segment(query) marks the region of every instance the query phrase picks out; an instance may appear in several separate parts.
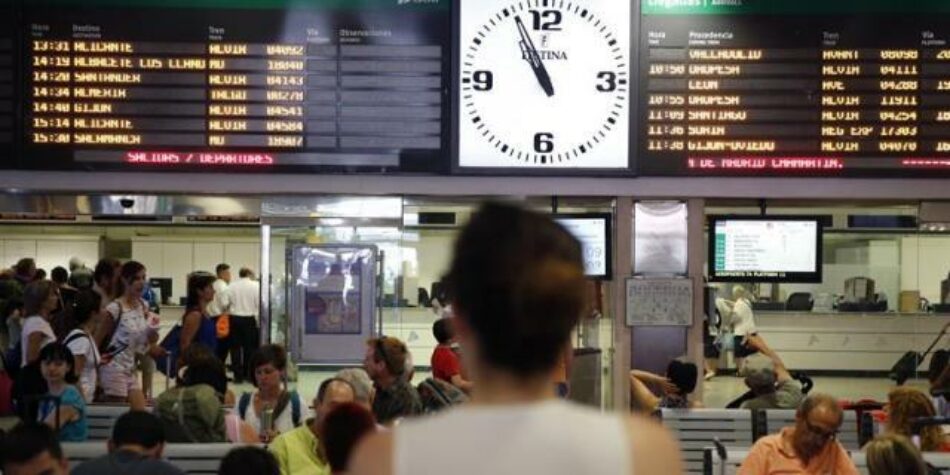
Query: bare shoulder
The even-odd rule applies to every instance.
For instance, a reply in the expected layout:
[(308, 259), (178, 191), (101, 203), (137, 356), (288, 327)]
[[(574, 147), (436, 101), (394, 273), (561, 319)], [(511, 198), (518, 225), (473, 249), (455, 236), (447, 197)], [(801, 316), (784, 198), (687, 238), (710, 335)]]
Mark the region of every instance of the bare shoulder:
[(633, 464), (632, 471), (637, 475), (670, 475), (683, 473), (680, 450), (678, 444), (669, 431), (654, 420), (634, 415), (628, 419), (628, 429), (630, 436), (631, 451)]
[(393, 458), (393, 433), (390, 429), (386, 431), (378, 431), (360, 442), (351, 456), (348, 466), (348, 473), (355, 475), (389, 475), (394, 473)]

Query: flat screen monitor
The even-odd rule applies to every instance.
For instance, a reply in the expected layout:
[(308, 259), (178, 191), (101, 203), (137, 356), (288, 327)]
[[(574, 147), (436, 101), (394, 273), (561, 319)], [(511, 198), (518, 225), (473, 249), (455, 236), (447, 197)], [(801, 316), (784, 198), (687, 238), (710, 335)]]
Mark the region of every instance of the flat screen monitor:
[(768, 282), (813, 283), (821, 282), (822, 227), (818, 218), (797, 216), (711, 216), (709, 220), (709, 241), (708, 270), (709, 280), (715, 282)]
[(584, 256), (585, 273), (588, 277), (598, 279), (609, 279), (611, 274), (611, 247), (610, 232), (611, 214), (605, 213), (601, 214), (555, 214), (553, 219), (563, 226), (576, 238), (581, 242)]

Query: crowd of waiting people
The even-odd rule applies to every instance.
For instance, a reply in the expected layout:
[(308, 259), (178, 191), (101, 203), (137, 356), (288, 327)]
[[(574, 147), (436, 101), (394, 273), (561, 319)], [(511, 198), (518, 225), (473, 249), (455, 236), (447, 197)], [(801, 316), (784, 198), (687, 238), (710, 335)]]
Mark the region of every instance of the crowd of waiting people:
[[(172, 344), (159, 339), (157, 319), (147, 298), (146, 269), (141, 263), (103, 260), (91, 271), (78, 262), (53, 270), (48, 281), (28, 258), (0, 274), (0, 297), (6, 331), (3, 376), (21, 422), (0, 440), (0, 460), (4, 474), (67, 474), (68, 443), (86, 440), (88, 405), (106, 402), (127, 404), (130, 410), (116, 420), (102, 456), (74, 466), (72, 474), (180, 474), (181, 470), (161, 459), (167, 443), (234, 443), (234, 448), (221, 460), (219, 474), (369, 474), (602, 473), (673, 474), (682, 472), (678, 447), (670, 433), (650, 417), (609, 415), (564, 401), (570, 334), (588, 303), (579, 242), (547, 217), (509, 205), (489, 204), (474, 215), (457, 240), (446, 284), (451, 300), (450, 315), (434, 322), (433, 333), (438, 343), (430, 361), (433, 377), (413, 387), (413, 364), (406, 344), (396, 338), (383, 336), (367, 340), (362, 368), (347, 368), (320, 383), (313, 401), (306, 401), (287, 385), (288, 358), (283, 346), (257, 344), (256, 312), (250, 300), (229, 289), (229, 267), (219, 265), (214, 274), (197, 272), (188, 277), (186, 307)], [(756, 442), (738, 473), (745, 475), (782, 473), (849, 474), (858, 472), (836, 437), (844, 418), (840, 403), (828, 395), (812, 394), (758, 335), (748, 331), (741, 343), (750, 350), (743, 375), (749, 392), (735, 402), (735, 408), (796, 408), (796, 424)], [(900, 387), (890, 393), (883, 434), (865, 447), (871, 474), (928, 474), (920, 453), (948, 449), (947, 440), (938, 426), (915, 431), (913, 420), (939, 414), (932, 399), (921, 391)], [(630, 375), (632, 405), (639, 410), (698, 407), (691, 396), (701, 375), (693, 363), (674, 359), (663, 376), (636, 370)], [(174, 386), (150, 400), (138, 375), (156, 363), (176, 381)], [(236, 397), (228, 384), (247, 378), (255, 388)], [(230, 339), (222, 346), (220, 316), (228, 314)], [(242, 279), (253, 280), (249, 271), (242, 270)], [(230, 355), (232, 378), (224, 363)]]

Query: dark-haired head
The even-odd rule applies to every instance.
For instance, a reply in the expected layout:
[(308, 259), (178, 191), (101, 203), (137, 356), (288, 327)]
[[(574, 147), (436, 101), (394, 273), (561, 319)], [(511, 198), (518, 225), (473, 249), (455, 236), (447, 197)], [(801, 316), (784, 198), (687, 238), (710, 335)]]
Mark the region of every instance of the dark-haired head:
[(255, 275), (252, 269), (246, 267), (242, 267), (239, 271), (239, 277), (242, 278), (254, 278)]
[(59, 285), (64, 285), (67, 283), (69, 275), (67, 270), (63, 266), (58, 266), (53, 268), (50, 274), (50, 279)]
[(666, 376), (678, 389), (680, 394), (684, 396), (692, 393), (695, 389), (697, 382), (698, 374), (698, 370), (696, 365), (690, 362), (685, 362), (674, 358), (668, 365), (666, 372)]
[(213, 288), (213, 284), (216, 279), (214, 275), (204, 272), (196, 272), (189, 275), (187, 285), (187, 290), (186, 305), (188, 309), (198, 309), (202, 307), (204, 303), (210, 302), (214, 295)]
[(98, 315), (101, 307), (101, 297), (97, 292), (91, 290), (82, 290), (77, 293), (73, 301), (72, 306), (71, 316), (74, 322), (78, 325), (83, 325), (87, 322), (94, 319), (95, 316)]
[(19, 424), (3, 437), (0, 452), (2, 460), (2, 468), (4, 473), (38, 473), (52, 475), (65, 475), (68, 471), (68, 462), (64, 455), (56, 434), (51, 428), (43, 424), (32, 422), (27, 422)]
[(227, 391), (227, 379), (225, 367), (221, 361), (216, 358), (201, 358), (191, 361), (189, 361), (184, 371), (182, 382), (183, 386), (192, 386), (200, 384), (206, 384), (212, 387), (222, 400)]
[(23, 298), (25, 315), (29, 316), (36, 315), (47, 315), (56, 309), (59, 304), (58, 295), (58, 288), (52, 281), (45, 280), (28, 283), (24, 289)]
[(119, 273), (120, 277), (117, 283), (117, 287), (114, 295), (119, 296), (124, 294), (128, 291), (134, 291), (136, 296), (140, 296), (142, 289), (136, 289), (136, 285), (139, 280), (143, 280), (142, 285), (144, 286), (145, 273), (146, 269), (144, 265), (137, 261), (128, 261), (121, 266)]
[(354, 449), (361, 439), (375, 431), (376, 427), (376, 422), (372, 413), (362, 405), (355, 403), (341, 403), (328, 412), (323, 419), (320, 429), (320, 442), (329, 465), (333, 473), (343, 472), (347, 471), (347, 463)]
[(483, 206), (463, 229), (454, 247), (454, 255), (446, 281), (458, 323), (457, 330), (476, 346), (479, 363), (489, 368), (516, 376), (537, 378), (550, 372), (569, 340), (569, 336), (584, 309), (587, 296), (580, 243), (562, 227), (546, 216), (506, 204), (490, 203)]
[(17, 276), (23, 279), (32, 280), (34, 276), (37, 269), (35, 260), (32, 258), (23, 258), (18, 261), (14, 267)]
[(124, 447), (132, 446), (139, 450), (144, 450), (150, 458), (160, 459), (166, 441), (164, 428), (160, 419), (151, 413), (143, 411), (130, 411), (120, 416), (115, 422), (109, 444), (110, 451), (120, 450)]
[(80, 380), (75, 373), (75, 363), (73, 354), (65, 344), (57, 342), (46, 344), (40, 351), (39, 358), (41, 371), (45, 379), (57, 378), (62, 377), (65, 382), (69, 384), (75, 384)]
[(121, 267), (121, 263), (117, 259), (111, 258), (103, 258), (98, 261), (94, 269), (93, 278), (94, 282), (102, 288), (106, 290), (111, 290), (117, 274), (118, 269)]
[(260, 387), (261, 384), (274, 383), (278, 385), (282, 382), (284, 372), (287, 366), (287, 354), (285, 349), (280, 345), (269, 344), (261, 347), (255, 351), (250, 360), (250, 370), (253, 371), (254, 378), (252, 380), (256, 387)]
[(454, 331), (451, 318), (441, 318), (433, 323), (433, 334), (439, 344), (442, 345), (448, 344), (454, 337)]
[(230, 266), (226, 263), (219, 263), (215, 268), (215, 273), (218, 278), (226, 280), (230, 280)]
[(280, 467), (275, 457), (268, 451), (259, 447), (240, 447), (231, 450), (222, 460), (218, 472), (221, 475), (280, 475)]

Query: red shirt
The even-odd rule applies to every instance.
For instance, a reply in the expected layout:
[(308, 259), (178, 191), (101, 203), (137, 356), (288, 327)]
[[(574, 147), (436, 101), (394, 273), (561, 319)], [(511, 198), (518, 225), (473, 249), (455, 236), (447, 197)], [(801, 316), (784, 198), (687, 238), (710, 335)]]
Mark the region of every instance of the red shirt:
[(461, 369), (459, 359), (456, 353), (449, 347), (445, 345), (438, 345), (435, 349), (432, 355), (431, 360), (432, 373), (435, 378), (450, 382), (452, 377), (461, 373)]

